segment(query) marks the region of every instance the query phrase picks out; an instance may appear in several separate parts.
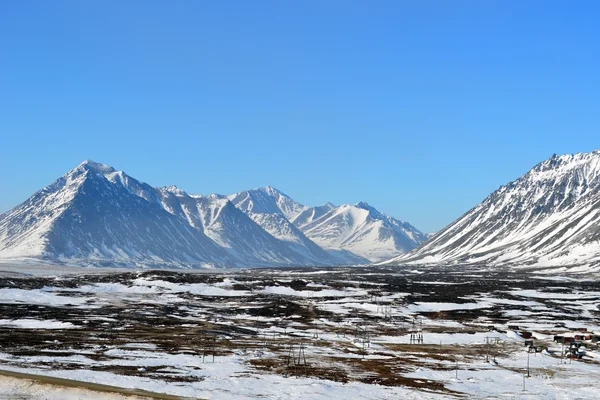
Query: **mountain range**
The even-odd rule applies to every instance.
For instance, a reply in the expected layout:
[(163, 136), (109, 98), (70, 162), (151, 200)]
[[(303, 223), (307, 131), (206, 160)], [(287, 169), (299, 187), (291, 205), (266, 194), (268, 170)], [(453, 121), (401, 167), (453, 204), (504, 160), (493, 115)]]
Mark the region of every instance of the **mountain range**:
[(527, 265), (552, 266), (586, 264), (600, 265), (600, 149), (594, 152), (560, 156), (556, 155), (536, 166), (520, 178), (501, 187), (476, 206), (414, 250), (390, 260), (389, 264), (448, 264)]
[(0, 259), (15, 259), (32, 258), (77, 265), (116, 266), (181, 267), (185, 268), (306, 265), (310, 266), (364, 264), (384, 260), (413, 249), (428, 237), (409, 224), (392, 218), (363, 202), (353, 205), (334, 206), (330, 203), (317, 207), (304, 206), (272, 187), (249, 190), (228, 196), (214, 194), (203, 196), (188, 193), (174, 186), (155, 188), (109, 166), (90, 161), (86, 161), (13, 209), (0, 216)]
[(520, 178), (501, 187), (450, 225), (431, 236), (422, 233), (408, 223), (390, 217), (364, 202), (339, 206), (329, 203), (314, 207), (302, 205), (280, 191), (269, 186), (229, 195), (201, 195), (189, 194), (175, 186), (154, 188), (106, 165), (86, 161), (16, 207), (0, 216), (0, 259), (16, 260), (30, 258), (75, 265), (164, 267), (325, 266), (367, 264), (403, 265), (410, 264), (465, 264), (547, 266), (600, 265), (600, 150), (589, 153), (555, 156), (540, 163)]

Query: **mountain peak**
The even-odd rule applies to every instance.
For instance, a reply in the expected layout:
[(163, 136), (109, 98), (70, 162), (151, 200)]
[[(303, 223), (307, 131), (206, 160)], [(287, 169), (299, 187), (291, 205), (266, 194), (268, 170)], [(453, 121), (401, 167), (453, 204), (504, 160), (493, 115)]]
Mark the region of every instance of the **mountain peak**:
[(106, 173), (114, 172), (115, 170), (114, 168), (108, 165), (96, 162), (88, 159), (88, 160), (83, 161), (77, 168), (82, 168), (95, 171), (95, 172)]
[(179, 188), (175, 185), (171, 185), (169, 186), (165, 186), (158, 189), (164, 193), (169, 193), (173, 194), (177, 196), (186, 196), (187, 194), (185, 191)]
[(385, 219), (386, 217), (385, 215), (372, 206), (367, 203), (367, 202), (362, 201), (352, 206), (363, 210), (364, 210), (368, 212), (370, 216), (376, 219)]
[(268, 186), (245, 191), (228, 196), (228, 197), (236, 207), (247, 213), (274, 214), (281, 214), (290, 220), (299, 214), (307, 208), (272, 186)]
[(266, 186), (256, 189), (262, 191), (270, 195), (281, 195), (287, 197), (289, 197), (276, 188), (275, 188), (271, 186)]
[(355, 204), (355, 208), (356, 207), (369, 210), (373, 208), (366, 202), (362, 201)]

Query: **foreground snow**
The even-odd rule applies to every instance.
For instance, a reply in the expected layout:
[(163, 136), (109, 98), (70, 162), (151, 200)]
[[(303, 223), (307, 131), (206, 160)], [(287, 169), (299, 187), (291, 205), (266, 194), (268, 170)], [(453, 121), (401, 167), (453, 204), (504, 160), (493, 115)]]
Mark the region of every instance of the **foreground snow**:
[[(547, 280), (522, 274), (490, 276), (490, 271), (466, 270), (445, 274), (438, 271), (367, 269), (258, 271), (204, 274), (186, 274), (158, 271), (49, 278), (0, 278), (0, 332), (2, 369), (195, 398), (216, 399), (331, 399), (411, 399), (496, 398), (595, 399), (600, 388), (600, 353), (588, 339), (580, 361), (561, 357), (562, 345), (552, 342), (555, 334), (573, 336), (584, 327), (590, 335), (600, 333), (598, 306), (600, 291), (594, 280)], [(527, 354), (521, 332), (530, 332), (548, 351)], [(290, 350), (297, 354), (302, 345), (308, 366), (288, 367)], [(48, 392), (47, 398), (96, 398), (67, 391)], [(0, 380), (0, 392), (17, 393), (14, 382)], [(422, 344), (411, 344), (410, 331), (417, 328), (424, 335)], [(215, 339), (215, 349), (207, 350), (206, 335)], [(531, 376), (523, 381), (528, 357)], [(38, 400), (37, 393), (22, 392)]]

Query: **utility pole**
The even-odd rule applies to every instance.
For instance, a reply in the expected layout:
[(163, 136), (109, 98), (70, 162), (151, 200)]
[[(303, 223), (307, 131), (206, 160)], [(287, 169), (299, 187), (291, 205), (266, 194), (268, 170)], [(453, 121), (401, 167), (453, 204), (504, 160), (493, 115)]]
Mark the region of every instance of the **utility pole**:
[[(497, 344), (497, 337), (488, 337), (486, 336), (485, 338), (486, 342), (485, 346), (486, 354), (486, 362), (489, 362), (489, 359), (491, 347), (493, 343), (493, 339), (494, 341), (495, 339)], [(496, 358), (495, 351), (493, 355), (493, 360), (495, 361)]]
[(456, 379), (458, 379), (458, 366), (456, 358), (454, 361), (455, 361), (455, 367)]
[(422, 324), (421, 320), (417, 318), (413, 318), (411, 329), (410, 342), (410, 344), (423, 344), (423, 339)]
[(110, 341), (111, 346), (113, 346), (114, 345), (115, 335), (116, 321), (112, 321), (109, 323)]

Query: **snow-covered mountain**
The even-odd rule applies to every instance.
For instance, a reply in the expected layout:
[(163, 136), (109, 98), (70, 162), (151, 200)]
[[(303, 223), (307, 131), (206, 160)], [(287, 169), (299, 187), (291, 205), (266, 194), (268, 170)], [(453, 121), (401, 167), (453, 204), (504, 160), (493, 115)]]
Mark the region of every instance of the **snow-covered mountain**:
[(312, 243), (313, 247), (306, 249), (273, 234), (232, 204), (227, 197), (213, 194), (208, 196), (189, 195), (180, 189), (170, 187), (160, 189), (163, 196), (163, 204), (168, 211), (186, 220), (194, 227), (201, 230), (217, 244), (227, 250), (236, 261), (236, 265), (336, 265), (342, 262), (328, 256), (322, 249)]
[(395, 219), (381, 212), (364, 202), (353, 205), (344, 205), (337, 207), (328, 204), (312, 210), (308, 209), (304, 214), (300, 214), (294, 221), (310, 239), (325, 249), (336, 250), (345, 250), (374, 262), (388, 259), (395, 255), (404, 253), (413, 249), (426, 240), (427, 236), (409, 224)]
[(293, 224), (291, 220), (307, 223), (315, 221), (332, 210), (333, 204), (312, 209), (302, 205), (272, 187), (251, 190), (228, 197), (214, 194), (206, 196), (189, 194), (175, 186), (154, 188), (106, 165), (86, 161), (18, 206), (0, 216), (0, 259), (36, 258), (81, 265), (192, 267), (231, 266), (338, 265), (368, 263), (367, 259), (350, 251), (342, 246), (323, 248), (307, 237), (300, 227)]
[(392, 260), (392, 263), (464, 263), (562, 265), (600, 263), (600, 151), (572, 155), (554, 156), (536, 166), (522, 177), (498, 189), (481, 203), (437, 234), (416, 250)]
[(184, 263), (189, 265), (220, 264), (229, 264), (233, 261), (226, 251), (215, 243), (200, 230), (196, 229), (180, 218), (168, 212), (160, 205), (160, 193), (147, 185), (139, 182), (107, 166), (87, 161), (45, 188), (37, 192), (28, 200), (0, 217), (0, 258), (33, 257), (58, 260), (80, 260), (85, 263), (101, 264), (113, 262), (145, 263), (149, 264)]
[(344, 262), (363, 263), (384, 260), (411, 250), (427, 239), (427, 236), (405, 222), (397, 220), (378, 211), (364, 202), (353, 205), (345, 205), (338, 207), (330, 203), (315, 207), (308, 207), (297, 202), (278, 190), (271, 187), (266, 187), (239, 193), (229, 196), (232, 202), (265, 229), (278, 238), (299, 243), (313, 242)]
[(267, 186), (267, 187), (250, 190), (228, 196), (231, 202), (265, 230), (278, 239), (285, 242), (297, 252), (303, 254), (310, 259), (332, 264), (368, 264), (369, 260), (349, 252), (334, 251), (330, 252), (325, 250), (311, 240), (290, 221), (309, 208), (295, 201), (277, 189)]
[(226, 197), (216, 195), (204, 196), (190, 195), (175, 187), (156, 189), (106, 165), (86, 161), (12, 210), (0, 216), (0, 258), (32, 257), (73, 263), (103, 265), (141, 265), (198, 267), (215, 265), (230, 266), (309, 265), (330, 265), (343, 263), (314, 244), (310, 251), (300, 251), (296, 246), (271, 235), (231, 203)]

